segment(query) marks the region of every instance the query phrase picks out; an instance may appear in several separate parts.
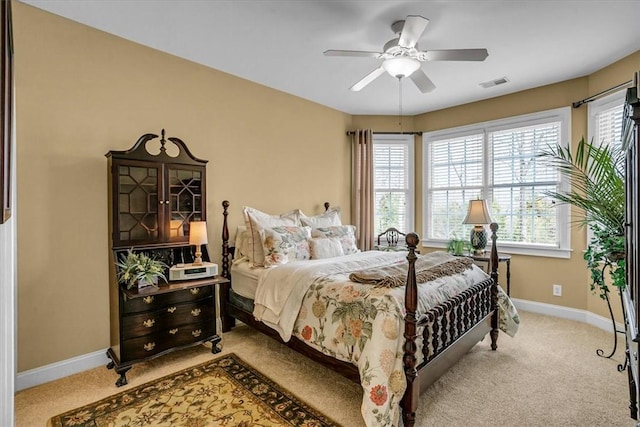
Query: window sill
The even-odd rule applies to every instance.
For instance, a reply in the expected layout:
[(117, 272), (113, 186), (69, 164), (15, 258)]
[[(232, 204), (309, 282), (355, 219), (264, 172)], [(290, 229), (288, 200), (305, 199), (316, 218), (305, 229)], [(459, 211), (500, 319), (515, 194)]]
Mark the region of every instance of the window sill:
[[(518, 244), (501, 243), (498, 239), (498, 250), (500, 253), (520, 255), (543, 257), (569, 259), (573, 251), (572, 249), (563, 249), (547, 247), (518, 245)], [(439, 240), (435, 240), (421, 239), (421, 245), (427, 248), (446, 249), (447, 245), (447, 242)], [(489, 251), (491, 247), (488, 245), (485, 250)]]

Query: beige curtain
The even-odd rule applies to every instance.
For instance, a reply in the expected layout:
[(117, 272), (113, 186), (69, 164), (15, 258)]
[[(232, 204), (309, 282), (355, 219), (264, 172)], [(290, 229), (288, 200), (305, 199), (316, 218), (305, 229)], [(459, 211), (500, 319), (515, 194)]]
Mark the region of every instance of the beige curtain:
[(357, 130), (353, 132), (352, 139), (352, 158), (353, 162), (352, 169), (352, 222), (356, 227), (356, 236), (358, 248), (364, 251), (373, 249), (374, 211), (373, 172), (373, 148), (372, 131), (370, 130)]

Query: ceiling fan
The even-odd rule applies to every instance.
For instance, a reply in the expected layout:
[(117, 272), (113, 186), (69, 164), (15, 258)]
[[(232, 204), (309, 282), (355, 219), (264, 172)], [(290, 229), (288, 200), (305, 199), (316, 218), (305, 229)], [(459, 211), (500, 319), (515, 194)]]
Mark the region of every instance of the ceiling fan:
[(422, 62), (429, 61), (482, 61), (489, 55), (485, 48), (477, 49), (453, 49), (420, 51), (416, 43), (425, 30), (429, 20), (419, 15), (410, 15), (404, 20), (397, 21), (392, 24), (391, 29), (398, 37), (391, 40), (384, 45), (383, 52), (357, 51), (351, 50), (328, 50), (324, 51), (324, 56), (338, 56), (371, 57), (384, 60), (381, 65), (352, 86), (350, 90), (359, 91), (385, 72), (398, 79), (409, 77), (423, 94), (436, 89), (434, 84), (420, 67)]

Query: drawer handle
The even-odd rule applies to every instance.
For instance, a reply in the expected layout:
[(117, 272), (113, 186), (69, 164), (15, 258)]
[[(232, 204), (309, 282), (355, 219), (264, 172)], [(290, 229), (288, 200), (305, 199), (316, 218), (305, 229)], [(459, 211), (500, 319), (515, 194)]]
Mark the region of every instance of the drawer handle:
[(174, 305), (173, 307), (170, 307), (166, 310), (170, 313), (174, 313), (175, 312), (177, 308)]
[(178, 328), (174, 328), (174, 329), (169, 330), (169, 333), (173, 335), (174, 335), (178, 332)]
[(201, 335), (202, 331), (199, 329), (192, 331), (192, 335), (195, 337), (199, 337)]
[(192, 310), (191, 311), (192, 316), (196, 317), (200, 315), (201, 311), (201, 309), (197, 308)]
[(200, 289), (201, 288), (193, 288), (191, 289), (190, 290), (191, 294), (196, 295), (199, 293)]
[(155, 347), (155, 342), (151, 342), (144, 345), (144, 349), (147, 351), (152, 351)]
[(154, 296), (148, 296), (144, 298), (143, 297), (143, 301), (147, 304), (151, 304), (154, 300)]
[(144, 326), (148, 328), (151, 328), (155, 323), (155, 319), (151, 318), (152, 319), (145, 320), (143, 323)]

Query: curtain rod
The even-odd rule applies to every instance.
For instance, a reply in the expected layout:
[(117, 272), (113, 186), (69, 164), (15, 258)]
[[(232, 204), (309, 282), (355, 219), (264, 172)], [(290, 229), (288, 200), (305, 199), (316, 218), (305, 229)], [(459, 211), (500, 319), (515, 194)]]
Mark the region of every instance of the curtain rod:
[[(409, 135), (415, 135), (422, 136), (423, 132), (421, 131), (413, 131), (411, 132), (371, 132), (374, 134), (385, 134), (400, 135), (404, 134)], [(355, 134), (355, 131), (347, 131), (346, 134), (350, 136)]]
[(602, 96), (610, 92), (625, 86), (627, 86), (634, 82), (630, 79), (629, 81), (622, 83), (591, 96), (579, 101), (575, 102), (572, 103), (573, 108), (578, 108), (584, 104), (592, 101), (597, 99)]

